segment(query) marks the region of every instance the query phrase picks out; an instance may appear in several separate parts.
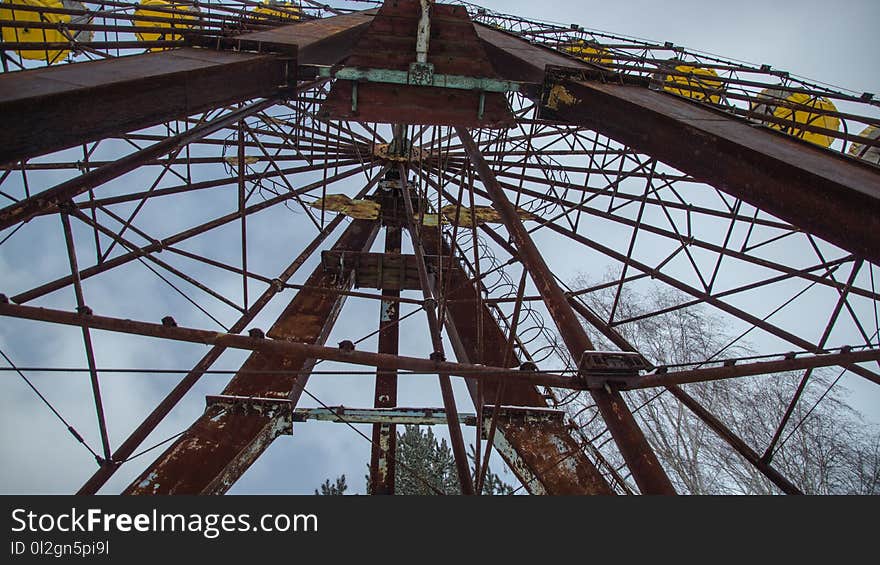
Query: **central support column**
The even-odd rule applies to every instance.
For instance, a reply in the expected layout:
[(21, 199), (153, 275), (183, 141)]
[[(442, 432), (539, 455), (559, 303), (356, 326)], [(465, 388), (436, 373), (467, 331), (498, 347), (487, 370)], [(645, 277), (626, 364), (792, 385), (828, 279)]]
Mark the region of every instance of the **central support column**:
[[(521, 261), (533, 280), (573, 359), (578, 362), (583, 352), (595, 349), (579, 320), (523, 224), (514, 207), (507, 198), (467, 129), (457, 126), (456, 131), (476, 170), (503, 221), (519, 252)], [(603, 390), (598, 388), (591, 393), (640, 490), (645, 494), (675, 494), (675, 490), (621, 395), (616, 389)]]
[[(372, 437), (373, 443), (370, 467), (370, 493), (376, 495), (394, 495), (395, 480), (396, 425), (387, 423), (372, 425)], [(378, 339), (378, 353), (397, 355), (399, 351), (399, 303), (396, 299), (400, 297), (400, 290), (383, 288), (380, 310), (380, 329)], [(392, 368), (377, 367), (374, 408), (391, 408), (397, 406), (397, 370)], [(385, 235), (385, 253), (400, 255), (401, 251), (401, 227), (394, 225), (387, 225)]]

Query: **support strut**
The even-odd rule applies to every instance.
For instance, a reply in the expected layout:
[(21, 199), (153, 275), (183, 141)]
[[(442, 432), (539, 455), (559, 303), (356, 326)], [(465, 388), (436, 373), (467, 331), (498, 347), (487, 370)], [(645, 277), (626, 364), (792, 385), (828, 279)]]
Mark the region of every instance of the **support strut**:
[[(574, 359), (578, 361), (583, 353), (594, 348), (585, 331), (523, 224), (514, 206), (507, 198), (469, 132), (461, 127), (455, 129), (461, 141), (517, 248), (524, 266), (528, 271), (561, 334), (567, 348)], [(619, 392), (610, 388), (606, 390), (592, 390), (591, 393), (640, 490), (646, 494), (675, 494), (675, 490)]]

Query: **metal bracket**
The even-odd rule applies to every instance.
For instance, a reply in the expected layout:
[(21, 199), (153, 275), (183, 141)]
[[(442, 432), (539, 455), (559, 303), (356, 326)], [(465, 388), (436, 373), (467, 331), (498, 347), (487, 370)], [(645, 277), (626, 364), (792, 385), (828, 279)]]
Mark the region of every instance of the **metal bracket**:
[[(409, 408), (405, 407), (383, 408), (351, 408), (342, 406), (315, 408), (295, 408), (290, 400), (284, 399), (222, 395), (212, 395), (206, 397), (207, 408), (218, 407), (231, 412), (260, 415), (265, 417), (282, 419), (281, 433), (292, 434), (292, 424), (313, 420), (355, 424), (446, 425), (448, 421), (444, 408)], [(499, 418), (508, 422), (537, 422), (562, 421), (565, 411), (555, 409), (514, 406), (500, 406), (499, 411)], [(473, 413), (459, 413), (461, 424), (468, 426), (476, 426), (477, 416)], [(484, 433), (488, 430), (494, 408), (486, 405), (483, 410)]]
[(633, 352), (609, 351), (584, 351), (578, 363), (579, 374), (588, 388), (593, 389), (603, 388), (613, 385), (625, 388), (640, 378), (639, 372), (647, 370), (648, 366), (641, 354)]
[[(518, 92), (523, 87), (523, 83), (491, 78), (471, 77), (459, 75), (433, 74), (433, 66), (428, 63), (422, 65), (418, 63), (412, 63), (408, 71), (397, 70), (353, 67), (342, 67), (337, 69), (327, 66), (317, 67), (318, 77), (363, 82), (369, 82), (416, 86), (427, 86), (452, 89), (503, 93), (508, 92)], [(413, 71), (415, 66), (419, 66), (419, 70)], [(426, 69), (430, 66), (430, 72)]]

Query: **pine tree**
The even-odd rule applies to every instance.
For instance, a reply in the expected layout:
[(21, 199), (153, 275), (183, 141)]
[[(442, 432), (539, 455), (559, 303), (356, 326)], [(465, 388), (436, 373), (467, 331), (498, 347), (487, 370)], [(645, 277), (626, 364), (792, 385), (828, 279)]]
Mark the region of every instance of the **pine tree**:
[(321, 490), (320, 494), (316, 489), (314, 495), (344, 495), (344, 493), (347, 489), (346, 479), (344, 474), (336, 478), (335, 484), (332, 484), (328, 478), (321, 486)]
[[(402, 433), (397, 434), (395, 477), (395, 493), (399, 495), (433, 495), (437, 494), (431, 486), (448, 495), (461, 494), (457, 471), (452, 451), (445, 439), (438, 440), (429, 427), (424, 430), (415, 425), (406, 425)], [(484, 482), (483, 494), (497, 495), (512, 494), (514, 489), (502, 481), (499, 476), (488, 470)], [(474, 449), (471, 445), (470, 462), (473, 467)], [(367, 476), (367, 487), (369, 493), (369, 476)]]

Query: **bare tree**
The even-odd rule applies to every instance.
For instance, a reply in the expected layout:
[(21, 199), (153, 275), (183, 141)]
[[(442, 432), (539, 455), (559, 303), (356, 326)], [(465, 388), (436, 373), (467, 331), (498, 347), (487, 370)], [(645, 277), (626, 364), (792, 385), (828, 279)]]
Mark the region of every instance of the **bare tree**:
[[(838, 373), (830, 369), (814, 372), (771, 456), (772, 466), (808, 494), (880, 494), (880, 435), (876, 426), (866, 423), (862, 415), (846, 404), (848, 391), (837, 382)], [(628, 400), (641, 422), (650, 441), (679, 492), (697, 494), (768, 494), (780, 492), (770, 481), (663, 388), (627, 392)], [(642, 295), (623, 286), (616, 307), (615, 319), (634, 318), (652, 312), (662, 312), (616, 328), (654, 365), (684, 364), (750, 355), (748, 343), (728, 337), (721, 320), (701, 306), (672, 308), (684, 300), (671, 290), (654, 290)], [(801, 373), (785, 373), (686, 385), (681, 387), (760, 454), (767, 448), (800, 380)], [(569, 404), (570, 412), (598, 446), (610, 440), (587, 395), (580, 395)], [(618, 287), (613, 285), (582, 297), (586, 305), (597, 314), (608, 320)], [(617, 349), (585, 321), (585, 327), (599, 348)], [(577, 289), (593, 285), (583, 275), (575, 282)], [(621, 458), (610, 452), (608, 457), (621, 466)]]

